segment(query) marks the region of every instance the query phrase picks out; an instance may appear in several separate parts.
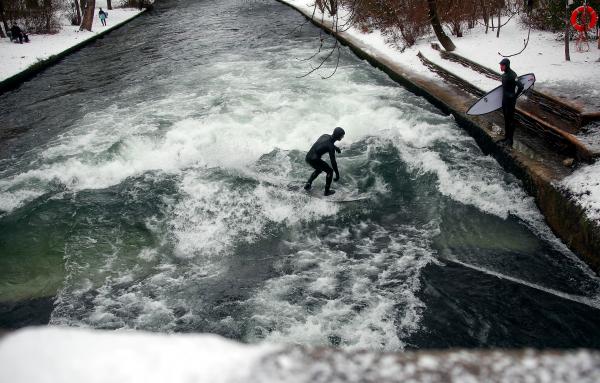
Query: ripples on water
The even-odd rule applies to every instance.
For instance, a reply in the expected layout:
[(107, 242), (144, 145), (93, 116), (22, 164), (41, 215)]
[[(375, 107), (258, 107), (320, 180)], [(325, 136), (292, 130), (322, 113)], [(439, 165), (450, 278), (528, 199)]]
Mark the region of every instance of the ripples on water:
[[(317, 76), (298, 78), (310, 68), (304, 60), (316, 50), (318, 31), (309, 25), (292, 34), (293, 27), (303, 22), (299, 14), (273, 1), (227, 1), (212, 2), (172, 1), (63, 61), (13, 92), (1, 96), (0, 118), (6, 121), (0, 172), (0, 303), (57, 295), (50, 323), (113, 329), (132, 328), (166, 332), (175, 331), (212, 332), (249, 342), (268, 341), (385, 350), (426, 347), (477, 346), (598, 347), (598, 279), (554, 237), (519, 182), (482, 153), (456, 123), (344, 49), (337, 74), (325, 82)], [(302, 158), (315, 138), (341, 125), (347, 132), (339, 159), (342, 189), (359, 191), (370, 199), (339, 205), (304, 195), (288, 186), (302, 184), (310, 172)], [(323, 176), (314, 187), (323, 188)]]

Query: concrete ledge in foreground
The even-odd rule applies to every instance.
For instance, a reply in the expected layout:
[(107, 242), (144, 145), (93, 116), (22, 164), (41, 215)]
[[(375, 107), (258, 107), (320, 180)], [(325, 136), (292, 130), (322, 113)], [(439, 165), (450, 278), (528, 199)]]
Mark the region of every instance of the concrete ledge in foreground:
[(232, 383), (320, 383), (405, 383), (409, 382), (444, 383), (546, 382), (559, 383), (596, 383), (600, 381), (600, 352), (590, 350), (543, 351), (529, 350), (460, 350), (401, 352), (348, 351), (336, 349), (299, 347), (268, 344), (248, 345), (239, 343), (211, 334), (159, 334), (136, 331), (103, 331), (84, 329), (46, 327), (20, 330), (0, 338), (0, 381), (14, 383), (51, 382), (72, 383), (87, 382), (200, 383), (209, 382)]

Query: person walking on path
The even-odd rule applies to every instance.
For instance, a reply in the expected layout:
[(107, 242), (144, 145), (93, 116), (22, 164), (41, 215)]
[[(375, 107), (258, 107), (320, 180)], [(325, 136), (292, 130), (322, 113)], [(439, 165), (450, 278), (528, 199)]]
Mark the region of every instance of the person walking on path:
[[(341, 127), (336, 127), (334, 130), (332, 135), (324, 134), (313, 144), (306, 156), (305, 161), (316, 170), (312, 173), (304, 187), (308, 192), (312, 187), (312, 183), (322, 171), (326, 173), (326, 183), (324, 195), (327, 196), (334, 194), (334, 190), (330, 189), (334, 171), (335, 173), (335, 181), (339, 181), (339, 173), (335, 157), (335, 153), (341, 153), (341, 151), (334, 143), (343, 139), (345, 132)], [(320, 158), (326, 153), (329, 153), (331, 164), (330, 166)]]
[(500, 68), (503, 73), (501, 78), (503, 90), (502, 107), (505, 125), (505, 138), (500, 142), (512, 147), (515, 128), (514, 123), (514, 119), (517, 97), (523, 90), (524, 86), (517, 79), (517, 75), (510, 67), (510, 61), (507, 57), (500, 61)]
[(107, 26), (106, 19), (108, 15), (107, 12), (106, 12), (100, 8), (98, 13), (99, 17), (100, 20), (103, 26)]

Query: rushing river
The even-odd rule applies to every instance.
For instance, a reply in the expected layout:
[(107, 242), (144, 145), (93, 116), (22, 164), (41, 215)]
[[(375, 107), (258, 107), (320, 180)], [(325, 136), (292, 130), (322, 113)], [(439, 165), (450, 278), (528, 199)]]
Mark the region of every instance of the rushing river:
[[(483, 153), (455, 121), (343, 48), (336, 75), (325, 81), (318, 74), (302, 77), (319, 45), (319, 29), (305, 23), (302, 15), (275, 1), (222, 0), (218, 1), (171, 0), (73, 55), (0, 98), (0, 321), (6, 328), (49, 319), (50, 324), (113, 329), (131, 328), (164, 332), (210, 332), (246, 342), (264, 341), (386, 350), (459, 346), (474, 347), (600, 347), (600, 280), (554, 236), (518, 180)], [(347, 131), (338, 160), (341, 178), (335, 188), (359, 193), (369, 198), (351, 203), (334, 203), (294, 190), (312, 171), (304, 162), (305, 153), (319, 135), (331, 132), (338, 125)], [(335, 65), (335, 58), (318, 73), (328, 76)], [(324, 188), (322, 175), (314, 187)]]

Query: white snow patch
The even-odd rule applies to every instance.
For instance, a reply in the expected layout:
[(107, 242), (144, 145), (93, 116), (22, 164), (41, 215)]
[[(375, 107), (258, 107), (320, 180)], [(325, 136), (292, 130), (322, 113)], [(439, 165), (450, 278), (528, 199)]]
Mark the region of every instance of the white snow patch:
[[(61, 29), (59, 33), (55, 34), (45, 34), (41, 35), (33, 34), (29, 35), (30, 39), (30, 43), (19, 44), (11, 42), (8, 38), (0, 39), (0, 82), (25, 70), (30, 66), (62, 52), (109, 29), (114, 26), (134, 17), (142, 11), (130, 8), (118, 8), (107, 11), (106, 6), (106, 1), (96, 1), (96, 9), (92, 28), (92, 32), (84, 31), (79, 31), (79, 26), (72, 26), (69, 21), (63, 18), (61, 20)], [(98, 10), (101, 7), (109, 13), (107, 20), (107, 26), (102, 26), (98, 17)]]
[(20, 331), (3, 339), (0, 343), (0, 381), (13, 383), (78, 382), (94, 383), (98, 382), (210, 382), (214, 383), (250, 381), (251, 368), (266, 354), (278, 350), (274, 345), (247, 346), (212, 335), (164, 335), (136, 332), (110, 332), (60, 328), (35, 328)]
[(573, 197), (586, 211), (588, 218), (595, 221), (600, 222), (600, 161), (596, 161), (596, 163), (581, 167), (563, 181), (561, 185), (568, 189), (573, 193)]

